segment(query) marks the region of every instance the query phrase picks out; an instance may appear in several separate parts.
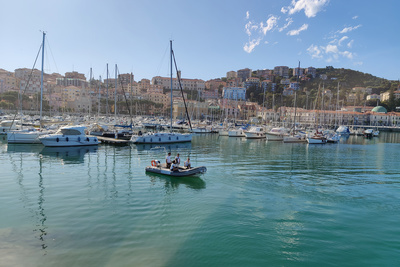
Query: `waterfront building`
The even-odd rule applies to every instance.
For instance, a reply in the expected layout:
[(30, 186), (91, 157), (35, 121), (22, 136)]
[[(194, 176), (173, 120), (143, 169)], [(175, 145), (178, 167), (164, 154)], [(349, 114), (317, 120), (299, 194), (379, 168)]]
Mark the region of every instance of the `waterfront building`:
[(380, 95), (376, 94), (371, 94), (367, 96), (366, 99), (367, 100), (380, 100)]
[[(187, 108), (189, 115), (192, 119), (204, 119), (208, 114), (208, 104), (207, 102), (203, 102), (192, 100), (187, 100), (186, 103)], [(183, 100), (179, 99), (175, 99), (173, 103), (173, 118), (176, 119), (186, 119), (187, 117), (185, 107)]]
[(247, 68), (243, 69), (241, 69), (237, 71), (237, 77), (240, 78), (242, 82), (247, 81), (245, 80), (251, 77), (251, 71), (252, 73), (251, 69)]
[(223, 96), (221, 96), (225, 99), (234, 100), (246, 100), (246, 88), (242, 87), (224, 87), (223, 90)]
[(243, 83), (242, 83), (240, 78), (233, 78), (229, 80), (228, 80), (226, 84), (226, 87), (242, 87)]
[(237, 73), (234, 71), (229, 71), (228, 73), (227, 71), (226, 77), (228, 80), (231, 79), (237, 78)]
[(309, 67), (305, 69), (305, 74), (308, 75), (310, 74), (312, 77), (313, 78), (317, 77), (316, 76), (316, 68), (312, 67)]
[(15, 78), (12, 72), (9, 72), (2, 69), (0, 69), (0, 93), (2, 93), (8, 91), (18, 91), (19, 89), (18, 82), (17, 78)]
[(275, 67), (274, 68), (274, 73), (276, 76), (280, 76), (284, 78), (289, 78), (289, 67), (287, 66), (277, 66)]
[(158, 104), (162, 104), (164, 108), (170, 106), (170, 94), (166, 94), (154, 92), (150, 92), (152, 93), (146, 93), (142, 95), (144, 97), (142, 98)]
[(248, 77), (244, 83), (244, 87), (247, 89), (251, 87), (256, 87), (254, 88), (259, 89), (260, 87), (260, 79), (256, 77), (250, 77), (249, 79)]
[[(203, 91), (205, 88), (205, 81), (198, 79), (185, 79), (181, 78), (180, 80), (181, 80), (182, 89), (187, 90), (192, 90)], [(163, 89), (171, 90), (171, 79), (170, 77), (166, 77), (156, 76), (157, 77), (153, 77), (151, 82), (152, 84), (161, 85)], [(177, 78), (173, 78), (172, 80), (172, 84), (173, 90), (178, 90), (180, 89), (178, 80)]]
[(219, 89), (220, 87), (223, 88), (221, 87), (226, 87), (226, 82), (225, 82), (220, 79), (211, 79), (213, 80), (209, 80), (205, 82), (205, 88), (209, 90)]
[(266, 81), (262, 81), (261, 86), (262, 90), (266, 92), (275, 92), (276, 90), (276, 83), (274, 83), (269, 80), (264, 80)]
[(300, 68), (297, 67), (293, 68), (292, 75), (298, 77), (296, 76), (300, 77), (303, 76), (304, 72), (304, 68)]
[(211, 99), (218, 99), (219, 97), (218, 89), (215, 89), (211, 90), (206, 90), (202, 92), (201, 97), (202, 98), (206, 100)]

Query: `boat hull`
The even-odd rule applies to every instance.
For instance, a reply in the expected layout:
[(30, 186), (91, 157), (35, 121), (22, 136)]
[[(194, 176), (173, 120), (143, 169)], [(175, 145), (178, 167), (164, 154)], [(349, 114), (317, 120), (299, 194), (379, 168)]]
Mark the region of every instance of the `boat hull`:
[(327, 143), (327, 139), (325, 138), (316, 138), (310, 137), (312, 138), (307, 138), (308, 145), (309, 144), (323, 144)]
[(10, 144), (40, 144), (42, 143), (38, 137), (42, 136), (49, 133), (48, 132), (30, 131), (24, 132), (14, 131), (11, 131), (7, 132), (7, 142)]
[(192, 135), (190, 134), (168, 133), (153, 133), (155, 134), (136, 135), (131, 137), (131, 142), (137, 144), (161, 144), (176, 143), (191, 142), (192, 140)]
[(97, 137), (87, 136), (74, 136), (54, 135), (48, 135), (39, 138), (43, 145), (49, 147), (64, 147), (81, 146), (85, 146), (98, 145), (99, 143)]
[(179, 170), (177, 171), (172, 171), (168, 168), (151, 166), (147, 166), (145, 169), (146, 172), (148, 172), (166, 175), (176, 177), (182, 177), (198, 175), (206, 172), (208, 169), (204, 166), (197, 167), (189, 169), (179, 168)]

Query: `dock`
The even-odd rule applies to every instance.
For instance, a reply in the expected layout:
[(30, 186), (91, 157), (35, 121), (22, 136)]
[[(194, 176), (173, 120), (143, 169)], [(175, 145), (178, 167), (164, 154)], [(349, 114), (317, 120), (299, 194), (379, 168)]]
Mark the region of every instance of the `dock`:
[(118, 139), (112, 138), (107, 137), (97, 136), (98, 139), (101, 143), (115, 145), (127, 145), (129, 144), (129, 140)]

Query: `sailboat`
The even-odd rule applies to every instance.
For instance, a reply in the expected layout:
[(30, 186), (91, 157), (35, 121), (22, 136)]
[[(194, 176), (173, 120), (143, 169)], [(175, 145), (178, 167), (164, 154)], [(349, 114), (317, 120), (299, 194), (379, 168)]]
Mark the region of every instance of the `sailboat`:
[[(192, 142), (192, 134), (184, 134), (172, 132), (172, 128), (173, 94), (173, 82), (172, 73), (173, 67), (172, 69), (173, 56), (172, 41), (170, 41), (170, 51), (171, 75), (170, 79), (171, 83), (171, 111), (170, 118), (171, 122), (170, 123), (170, 132), (161, 132), (153, 133), (151, 132), (143, 134), (139, 131), (138, 135), (132, 135), (130, 142), (137, 144), (158, 144), (173, 143)], [(177, 78), (180, 84), (180, 78), (178, 73)], [(189, 121), (190, 123), (190, 119), (188, 116)], [(187, 114), (187, 109), (186, 112)]]
[[(7, 139), (8, 143), (12, 144), (12, 143), (16, 144), (20, 143), (21, 144), (40, 144), (41, 142), (39, 138), (41, 136), (49, 133), (49, 131), (42, 131), (42, 129), (37, 130), (34, 128), (29, 128), (31, 129), (16, 130), (7, 132)], [(44, 32), (43, 31), (42, 51), (42, 55), (41, 78), (41, 89), (40, 112), (40, 126), (41, 128), (42, 120), (42, 107), (43, 93), (43, 89), (44, 57), (44, 53), (45, 37), (46, 33)]]
[[(306, 135), (305, 133), (301, 133), (301, 132), (296, 133), (296, 123), (297, 99), (297, 93), (295, 90), (294, 109), (294, 119), (293, 128), (290, 134), (291, 135), (285, 136), (283, 138), (283, 142), (286, 143), (305, 143), (307, 142)], [(300, 68), (300, 61), (299, 64), (297, 75), (297, 82), (299, 82)]]

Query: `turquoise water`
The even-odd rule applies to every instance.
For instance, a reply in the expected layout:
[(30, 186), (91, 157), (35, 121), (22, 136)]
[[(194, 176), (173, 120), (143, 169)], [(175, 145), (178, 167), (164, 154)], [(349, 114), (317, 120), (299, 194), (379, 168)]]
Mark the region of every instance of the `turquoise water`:
[(173, 178), (145, 173), (144, 168), (155, 158), (162, 160), (166, 157), (164, 149), (154, 149), (150, 146), (115, 147), (101, 144), (98, 148), (46, 149), (40, 145), (9, 145), (0, 142), (0, 266), (315, 266), (394, 266), (400, 264), (400, 134), (382, 133), (379, 138), (369, 139), (352, 137), (337, 144), (315, 145), (282, 143), (204, 135), (194, 136), (191, 144), (172, 145), (165, 148), (173, 154), (180, 152), (182, 160), (190, 155), (193, 166), (206, 165), (208, 172), (198, 178)]

